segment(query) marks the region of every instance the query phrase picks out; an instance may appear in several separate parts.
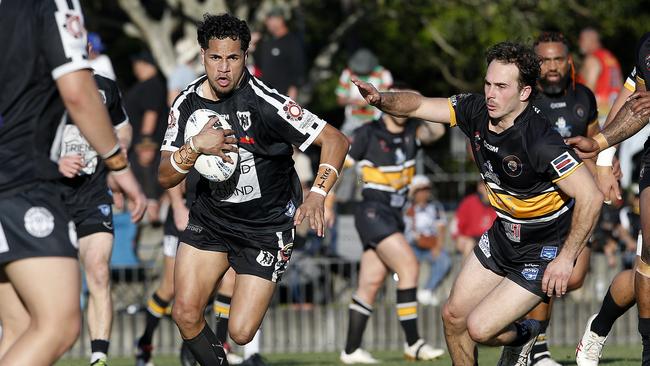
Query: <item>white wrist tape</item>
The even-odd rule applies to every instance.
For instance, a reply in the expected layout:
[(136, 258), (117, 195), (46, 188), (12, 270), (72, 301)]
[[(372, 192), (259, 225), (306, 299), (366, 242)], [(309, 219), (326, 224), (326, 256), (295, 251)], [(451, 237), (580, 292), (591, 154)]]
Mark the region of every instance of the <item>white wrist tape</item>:
[(104, 158), (104, 160), (111, 157), (111, 156), (115, 155), (116, 152), (120, 150), (121, 146), (120, 147), (119, 141), (113, 148), (104, 154), (102, 154), (100, 155), (103, 160)]
[(193, 137), (190, 137), (189, 140), (189, 144), (192, 151), (196, 153), (200, 153), (200, 152), (195, 146), (193, 142)]
[(325, 197), (326, 197), (328, 193), (322, 189), (321, 189), (317, 187), (311, 187), (310, 191), (321, 195)]
[(340, 176), (338, 170), (333, 166), (329, 164), (325, 163), (323, 163), (319, 164), (319, 167), (324, 166), (333, 170), (338, 178)]
[(613, 164), (613, 159), (616, 152), (616, 147), (611, 147), (607, 148), (599, 153), (597, 157), (596, 165), (601, 166), (612, 166)]
[(189, 170), (182, 169), (182, 168), (178, 166), (176, 162), (175, 162), (173, 157), (174, 156), (170, 157), (170, 162), (173, 168), (178, 172), (182, 174), (188, 174), (189, 172)]

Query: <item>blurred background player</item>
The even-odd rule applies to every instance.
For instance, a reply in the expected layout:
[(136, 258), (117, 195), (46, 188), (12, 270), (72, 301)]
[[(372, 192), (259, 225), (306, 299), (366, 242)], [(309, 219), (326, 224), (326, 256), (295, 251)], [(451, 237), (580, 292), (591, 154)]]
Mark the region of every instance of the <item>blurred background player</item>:
[[(556, 32), (542, 32), (534, 42), (534, 50), (541, 60), (540, 77), (537, 86), (538, 92), (534, 99), (533, 103), (547, 118), (555, 130), (564, 138), (575, 136), (593, 136), (599, 131), (597, 103), (593, 93), (582, 84), (575, 81), (573, 66), (573, 61), (570, 55), (568, 42), (562, 33)], [(547, 343), (548, 338), (546, 332), (550, 319), (552, 302), (552, 298), (549, 303), (541, 302), (528, 316), (539, 321), (541, 326), (540, 333), (531, 353), (532, 365), (555, 366), (560, 365), (551, 358)], [(588, 271), (592, 245), (588, 243), (579, 255), (572, 272), (568, 285), (568, 292), (581, 287)], [(590, 160), (584, 161), (592, 173), (595, 169), (594, 162)]]
[(348, 158), (360, 166), (363, 183), (363, 200), (355, 212), (355, 225), (364, 247), (360, 265), (358, 285), (349, 308), (348, 331), (344, 350), (340, 353), (340, 360), (346, 364), (370, 364), (379, 362), (361, 347), (363, 334), (378, 292), (390, 271), (397, 273), (397, 314), (405, 336), (404, 357), (411, 360), (432, 360), (444, 354), (444, 350), (431, 347), (419, 335), (417, 321), (418, 317), (417, 292), (419, 269), (418, 261), (404, 235), (405, 228), (402, 210), (406, 202), (409, 186), (415, 173), (415, 156), (422, 143), (431, 143), (444, 134), (444, 128), (439, 126), (432, 129), (420, 121), (383, 114), (379, 120), (356, 129)]
[(455, 237), (456, 249), (465, 258), (473, 251), (474, 247), (481, 237), (492, 225), (497, 216), (495, 211), (490, 204), (485, 184), (481, 181), (476, 183), (476, 192), (471, 193), (462, 199), (455, 213), (454, 220), (452, 224), (452, 236)]
[[(86, 53), (86, 34), (81, 9), (75, 4), (57, 1), (48, 2), (5, 0), (0, 3), (0, 39), (8, 51), (0, 54), (0, 86), (0, 156), (6, 163), (0, 169), (0, 252), (0, 314), (18, 308), (32, 319), (0, 356), (0, 365), (52, 365), (75, 341), (80, 331), (81, 317), (79, 302), (80, 274), (77, 258), (76, 231), (61, 198), (62, 190), (49, 174), (50, 170), (43, 166), (53, 144), (54, 135), (66, 109), (83, 134), (113, 174), (117, 187), (123, 189), (132, 202), (131, 219), (136, 222), (143, 216), (144, 198), (113, 132), (110, 120), (92, 76)], [(64, 16), (67, 22), (59, 22), (58, 15)]]
[(434, 293), (451, 268), (452, 261), (444, 245), (447, 231), (447, 221), (445, 211), (441, 203), (433, 198), (431, 180), (425, 175), (415, 175), (412, 180), (409, 190), (409, 201), (404, 210), (404, 217), (405, 227), (404, 234), (419, 262), (427, 262), (429, 266), (429, 276), (423, 288), (418, 290), (417, 297), (419, 303), (425, 305), (432, 305), (436, 306), (440, 304), (440, 298)]
[(88, 41), (89, 45), (88, 50), (88, 59), (95, 73), (105, 77), (111, 80), (115, 81), (116, 77), (111, 60), (107, 55), (103, 53), (106, 49), (99, 34), (95, 32), (88, 32)]

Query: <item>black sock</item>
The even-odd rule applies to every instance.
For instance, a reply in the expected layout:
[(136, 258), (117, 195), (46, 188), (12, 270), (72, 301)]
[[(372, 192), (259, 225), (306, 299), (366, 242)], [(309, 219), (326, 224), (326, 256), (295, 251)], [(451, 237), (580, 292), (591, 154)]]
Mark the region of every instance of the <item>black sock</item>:
[(228, 332), (228, 326), (229, 316), (231, 297), (219, 294), (218, 293), (213, 305), (213, 309), (217, 320), (216, 327), (215, 331), (217, 339), (222, 343), (226, 343)]
[(634, 301), (633, 303), (621, 306), (616, 303), (611, 295), (611, 286), (604, 298), (599, 312), (592, 322), (590, 329), (593, 332), (602, 337), (607, 336), (613, 326), (614, 322), (628, 310), (628, 309), (634, 305)]
[(418, 316), (417, 311), (417, 307), (416, 288), (397, 290), (397, 314), (405, 335), (406, 343), (410, 346), (414, 344), (419, 340), (419, 336), (417, 326), (417, 320)]
[(168, 307), (171, 300), (164, 300), (159, 297), (155, 292), (148, 301), (147, 306), (146, 325), (145, 330), (143, 334), (140, 338), (138, 342), (138, 346), (146, 345), (150, 345), (152, 341), (153, 334), (159, 323), (161, 317), (165, 315), (167, 306)]
[[(515, 322), (514, 324), (516, 328), (517, 334), (515, 340), (511, 343), (507, 345), (513, 347), (518, 347), (523, 345), (531, 339), (531, 333), (528, 327), (521, 322)], [(527, 320), (530, 321), (536, 321), (534, 320)]]
[(639, 318), (638, 326), (638, 330), (641, 335), (642, 339), (643, 348), (642, 355), (642, 366), (650, 366), (650, 318)]
[(91, 353), (102, 353), (107, 356), (110, 343), (108, 340), (100, 339), (93, 339), (95, 340), (91, 340)]
[(222, 345), (206, 323), (204, 327), (196, 337), (184, 341), (200, 365), (205, 366), (228, 366), (228, 364), (224, 350)]
[(349, 354), (353, 352), (361, 346), (362, 336), (366, 326), (368, 319), (372, 313), (372, 307), (361, 300), (357, 297), (353, 295), (352, 302), (349, 307), (349, 324), (345, 349), (345, 353)]
[(540, 332), (530, 354), (533, 362), (533, 364), (544, 358), (550, 358), (550, 353), (548, 349), (547, 342), (546, 330), (549, 324), (548, 320), (544, 321), (540, 321)]

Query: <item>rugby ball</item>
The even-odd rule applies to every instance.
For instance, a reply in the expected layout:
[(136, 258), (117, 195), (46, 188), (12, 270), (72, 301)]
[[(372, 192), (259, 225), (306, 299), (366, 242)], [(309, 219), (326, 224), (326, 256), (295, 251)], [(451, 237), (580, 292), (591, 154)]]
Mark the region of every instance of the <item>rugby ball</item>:
[[(236, 152), (227, 152), (226, 155), (230, 157), (234, 163), (230, 163), (217, 156), (213, 155), (201, 154), (193, 166), (202, 176), (211, 181), (216, 182), (220, 182), (228, 180), (237, 170), (240, 155)], [(184, 138), (186, 142), (192, 137), (198, 134), (209, 120), (214, 117), (220, 118), (214, 123), (213, 128), (218, 129), (231, 129), (230, 123), (221, 118), (213, 111), (208, 109), (200, 109), (193, 112), (188, 119), (185, 127)]]

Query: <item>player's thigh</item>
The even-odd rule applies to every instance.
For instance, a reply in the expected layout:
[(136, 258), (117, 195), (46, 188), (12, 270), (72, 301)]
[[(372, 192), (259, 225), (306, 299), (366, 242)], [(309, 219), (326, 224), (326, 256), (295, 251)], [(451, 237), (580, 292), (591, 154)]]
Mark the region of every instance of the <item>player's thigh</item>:
[(483, 301), (483, 300), (504, 278), (486, 268), (481, 264), (473, 251), (465, 259), (460, 272), (454, 283), (445, 307), (449, 316), (456, 318), (465, 319), (476, 306)]
[(568, 283), (568, 290), (570, 291), (575, 290), (579, 288), (583, 285), (585, 278), (589, 270), (590, 264), (591, 252), (591, 248), (585, 246), (578, 256)]
[[(79, 303), (80, 287), (80, 275), (78, 262), (75, 258), (57, 257), (34, 257), (11, 262), (4, 267), (7, 275), (31, 316), (38, 322), (51, 322), (77, 320), (80, 313)], [(52, 306), (54, 300), (56, 305)]]
[(83, 237), (79, 239), (79, 257), (81, 262), (84, 267), (84, 271), (91, 274), (95, 272), (96, 268), (108, 269), (112, 251), (113, 243), (113, 234), (106, 232), (98, 232)]
[(377, 246), (375, 250), (380, 258), (386, 265), (390, 269), (399, 273), (410, 273), (415, 275), (416, 277), (419, 270), (419, 265), (416, 257), (406, 239), (402, 233), (394, 233), (382, 240)]
[(0, 323), (2, 326), (2, 333), (7, 334), (8, 332), (19, 333), (26, 329), (30, 321), (30, 317), (22, 302), (18, 296), (15, 290), (10, 282), (1, 280), (4, 275), (0, 274)]
[(467, 322), (470, 333), (480, 334), (484, 337), (496, 335), (511, 323), (521, 318), (543, 300), (537, 295), (522, 287), (508, 278), (504, 278), (483, 299), (470, 313)]
[(207, 250), (201, 250), (184, 243), (180, 243), (176, 257), (174, 273), (174, 278), (175, 300), (177, 304), (194, 308), (203, 308), (211, 295), (219, 279), (229, 267), (227, 253)]
[(236, 272), (231, 268), (229, 268), (224, 275), (219, 283), (217, 287), (217, 292), (221, 295), (232, 297), (234, 292), (235, 280)]
[(246, 341), (253, 337), (256, 331), (259, 327), (270, 303), (277, 285), (277, 283), (255, 275), (245, 274), (238, 274), (235, 278), (235, 284), (231, 302), (229, 328), (232, 337), (240, 344), (240, 340)]

